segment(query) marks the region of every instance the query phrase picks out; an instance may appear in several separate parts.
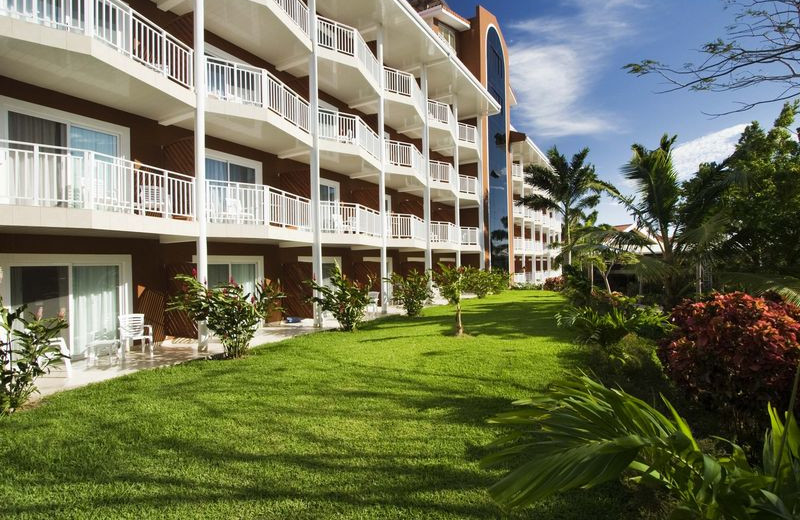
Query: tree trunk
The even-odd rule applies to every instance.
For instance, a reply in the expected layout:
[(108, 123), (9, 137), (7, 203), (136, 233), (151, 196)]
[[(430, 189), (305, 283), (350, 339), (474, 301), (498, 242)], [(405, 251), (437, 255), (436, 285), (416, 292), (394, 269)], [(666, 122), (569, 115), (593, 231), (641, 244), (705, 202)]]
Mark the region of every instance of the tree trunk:
[(462, 322), (462, 314), (461, 305), (459, 302), (456, 306), (456, 327), (455, 336), (462, 336), (464, 333)]
[(608, 276), (604, 273), (601, 272), (601, 275), (603, 279), (606, 289), (609, 294), (612, 292), (609, 281)]
[(564, 212), (564, 236), (565, 240), (564, 242), (568, 248), (566, 261), (567, 265), (572, 265), (571, 236), (571, 232), (570, 230), (568, 212)]

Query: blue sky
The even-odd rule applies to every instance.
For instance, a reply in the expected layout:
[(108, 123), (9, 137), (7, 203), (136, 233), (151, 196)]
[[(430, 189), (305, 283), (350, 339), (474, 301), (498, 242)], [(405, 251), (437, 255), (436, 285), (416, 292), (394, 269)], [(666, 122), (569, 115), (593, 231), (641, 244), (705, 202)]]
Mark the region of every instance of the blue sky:
[[(689, 175), (700, 161), (718, 160), (728, 155), (745, 124), (755, 120), (769, 126), (781, 108), (775, 104), (765, 105), (746, 112), (717, 117), (706, 115), (736, 109), (736, 101), (761, 99), (771, 93), (767, 86), (735, 93), (698, 93), (694, 92), (656, 93), (666, 86), (655, 77), (636, 78), (622, 70), (622, 65), (648, 58), (679, 66), (703, 58), (696, 50), (705, 42), (725, 35), (725, 27), (733, 21), (734, 11), (725, 8), (722, 0), (510, 0), (447, 0), (450, 6), (468, 19), (474, 16), (476, 3), (480, 3), (498, 17), (511, 52), (511, 81), (520, 105), (512, 109), (512, 122), (519, 129), (528, 133), (543, 151), (555, 144), (568, 157), (584, 146), (591, 148), (590, 159), (596, 166), (601, 177), (612, 182), (623, 191), (628, 191), (618, 171), (630, 156), (630, 145), (635, 141), (654, 148), (663, 133), (677, 134), (676, 166), (683, 175)], [(632, 221), (622, 208), (608, 199), (599, 206), (601, 221), (617, 225)]]

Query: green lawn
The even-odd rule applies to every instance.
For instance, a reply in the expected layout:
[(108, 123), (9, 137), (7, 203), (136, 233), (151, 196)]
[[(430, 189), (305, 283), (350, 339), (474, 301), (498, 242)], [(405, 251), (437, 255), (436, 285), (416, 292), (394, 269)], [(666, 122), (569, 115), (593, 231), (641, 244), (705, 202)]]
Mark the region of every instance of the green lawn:
[[(485, 492), (499, 473), (479, 469), (478, 461), (499, 431), (485, 420), (571, 369), (586, 365), (585, 357), (554, 324), (553, 315), (563, 303), (556, 294), (524, 291), (466, 302), (464, 320), (468, 338), (450, 338), (452, 308), (430, 308), (417, 321), (396, 317), (375, 321), (356, 334), (320, 333), (256, 349), (247, 359), (232, 361), (200, 361), (165, 369), (148, 371), (47, 398), (37, 407), (0, 421), (0, 517), (97, 518), (485, 518), (504, 517)], [(520, 516), (541, 519), (598, 519), (643, 518), (631, 493), (615, 482), (597, 490), (573, 492), (525, 511)]]

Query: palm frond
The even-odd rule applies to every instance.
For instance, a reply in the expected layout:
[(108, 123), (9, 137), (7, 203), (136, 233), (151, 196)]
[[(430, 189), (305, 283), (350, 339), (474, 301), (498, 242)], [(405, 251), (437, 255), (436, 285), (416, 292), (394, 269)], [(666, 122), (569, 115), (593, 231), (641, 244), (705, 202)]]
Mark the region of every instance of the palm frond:
[(796, 305), (800, 305), (800, 278), (786, 275), (759, 273), (750, 273), (726, 271), (715, 272), (716, 279), (723, 284), (737, 287), (750, 293), (758, 295), (770, 292), (774, 292), (780, 295), (786, 300)]

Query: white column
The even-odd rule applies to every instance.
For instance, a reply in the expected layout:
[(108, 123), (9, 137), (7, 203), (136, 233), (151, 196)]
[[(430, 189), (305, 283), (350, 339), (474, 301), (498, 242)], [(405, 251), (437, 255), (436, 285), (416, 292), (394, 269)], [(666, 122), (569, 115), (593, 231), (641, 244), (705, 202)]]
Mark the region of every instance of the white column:
[(381, 169), (379, 179), (379, 204), (381, 227), (380, 272), (381, 303), (383, 315), (388, 313), (388, 304), (389, 284), (386, 279), (389, 275), (388, 270), (387, 246), (389, 230), (388, 221), (389, 215), (386, 209), (386, 188), (385, 184), (386, 168), (385, 123), (385, 74), (383, 69), (384, 65), (384, 27), (379, 24), (377, 35), (377, 59), (380, 66), (379, 86), (378, 121), (378, 131)]
[[(458, 106), (458, 99), (454, 96), (452, 105), (452, 109), (455, 122), (456, 134), (454, 137), (455, 143), (453, 159), (454, 165), (454, 179), (451, 181), (454, 183), (456, 196), (455, 201), (455, 224), (458, 230), (458, 234), (460, 241), (463, 235), (461, 230), (460, 207), (460, 176), (458, 138), (458, 123), (459, 119)], [(456, 266), (460, 267), (462, 263), (462, 256), (463, 244), (459, 242), (459, 248), (456, 255)]]
[[(197, 277), (203, 284), (208, 282), (207, 222), (206, 213), (205, 148), (205, 110), (206, 90), (205, 86), (206, 76), (205, 66), (204, 13), (204, 0), (195, 0), (194, 21), (194, 77), (196, 100), (194, 137), (195, 153), (195, 214), (198, 222), (199, 230), (196, 246), (197, 266)], [(198, 327), (198, 350), (205, 351), (208, 347), (208, 330), (205, 322), (199, 322)]]
[(485, 198), (484, 191), (484, 148), (486, 144), (483, 128), (483, 124), (486, 114), (480, 114), (476, 120), (477, 124), (477, 139), (479, 144), (478, 149), (478, 184), (479, 202), (478, 211), (479, 231), (478, 236), (480, 251), (479, 265), (480, 269), (485, 269), (486, 265), (486, 260), (485, 255), (486, 251), (484, 209), (484, 202)]
[[(311, 222), (313, 239), (312, 248), (312, 267), (313, 279), (320, 284), (323, 278), (322, 263), (322, 247), (320, 209), (320, 167), (319, 144), (319, 102), (318, 79), (318, 38), (316, 4), (316, 0), (308, 0), (307, 4), (309, 13), (309, 28), (312, 44), (312, 53), (309, 63), (309, 72), (310, 132), (312, 136), (312, 147), (310, 157)], [(314, 324), (317, 328), (322, 326), (322, 311), (315, 303), (314, 308)]]
[(421, 88), (425, 102), (422, 141), (424, 164), (425, 187), (424, 192), (424, 218), (426, 233), (425, 268), (427, 272), (433, 268), (432, 263), (431, 224), (431, 203), (430, 180), (430, 155), (429, 132), (428, 99), (428, 88), (427, 67), (423, 64), (421, 74)]

